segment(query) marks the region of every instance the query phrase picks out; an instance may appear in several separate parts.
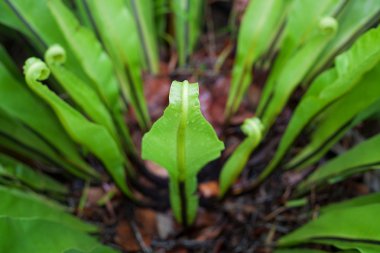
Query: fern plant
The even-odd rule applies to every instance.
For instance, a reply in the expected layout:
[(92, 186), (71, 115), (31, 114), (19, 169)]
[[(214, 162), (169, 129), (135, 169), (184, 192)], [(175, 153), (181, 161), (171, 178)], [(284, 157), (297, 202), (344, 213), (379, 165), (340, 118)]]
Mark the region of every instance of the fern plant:
[(154, 161), (168, 170), (170, 179), (169, 187), (171, 204), (176, 218), (186, 226), (194, 221), (198, 204), (195, 194), (197, 186), (197, 180), (196, 176), (200, 169), (210, 161), (219, 157), (221, 152), (224, 148), (223, 142), (219, 141), (217, 136), (211, 125), (205, 120), (200, 110), (200, 105), (198, 97), (199, 93), (198, 83), (189, 84), (187, 80), (182, 83), (178, 82), (173, 82), (171, 87), (168, 107), (164, 112), (163, 116), (153, 125), (151, 130), (145, 134), (142, 143), (142, 158)]
[[(33, 51), (25, 61), (23, 75), (5, 48), (0, 46), (0, 186), (2, 204), (0, 208), (0, 233), (7, 232), (7, 238), (0, 239), (0, 252), (116, 252), (102, 245), (87, 235), (98, 231), (96, 227), (83, 222), (67, 213), (65, 208), (42, 195), (65, 199), (68, 188), (48, 174), (39, 172), (19, 160), (54, 168), (66, 177), (74, 176), (90, 182), (113, 181), (131, 202), (143, 206), (155, 201), (141, 197), (140, 176), (154, 182), (161, 179), (147, 173), (142, 159), (153, 161), (168, 171), (168, 193), (174, 217), (185, 227), (192, 225), (196, 218), (198, 204), (197, 175), (206, 164), (220, 157), (224, 147), (225, 134), (218, 135), (202, 114), (197, 83), (174, 81), (171, 86), (168, 106), (161, 117), (152, 124), (144, 95), (143, 72), (159, 73), (159, 36), (166, 31), (162, 27), (167, 21), (174, 28), (170, 36), (165, 35), (166, 41), (174, 41), (180, 68), (186, 67), (201, 32), (204, 1), (109, 1), (74, 1), (72, 6), (60, 0), (5, 0), (0, 2), (0, 21), (3, 35), (26, 39)], [(380, 102), (380, 34), (379, 21), (380, 5), (378, 0), (264, 1), (250, 0), (240, 26), (229, 94), (224, 112), (225, 130), (232, 121), (251, 84), (255, 82), (253, 69), (267, 73), (259, 103), (255, 107), (255, 116), (244, 120), (241, 129), (245, 137), (229, 157), (222, 156), (220, 160), (223, 165), (219, 177), (219, 204), (235, 192), (234, 185), (252, 157), (269, 139), (276, 123), (296, 89), (302, 93), (273, 156), (269, 158), (265, 168), (249, 181), (246, 192), (258, 189), (277, 169), (302, 170), (315, 164), (316, 169), (295, 187), (293, 197), (298, 198), (312, 189), (336, 183), (356, 174), (379, 168), (380, 161), (378, 154), (379, 135), (372, 136), (341, 155), (322, 163), (320, 159), (354, 127), (370, 119), (378, 119)], [(275, 252), (326, 252), (312, 249), (304, 244), (330, 245), (344, 252), (379, 252), (379, 222), (373, 218), (379, 211), (379, 194), (374, 194), (323, 207), (318, 218), (278, 240)], [(131, 136), (132, 129), (143, 134), (141, 152)], [(52, 239), (45, 245), (33, 242), (42, 242), (48, 230)], [(26, 239), (25, 243), (11, 247), (8, 242)], [(298, 140), (306, 136), (308, 140), (300, 148)], [(163, 17), (166, 12), (171, 13), (168, 21)]]

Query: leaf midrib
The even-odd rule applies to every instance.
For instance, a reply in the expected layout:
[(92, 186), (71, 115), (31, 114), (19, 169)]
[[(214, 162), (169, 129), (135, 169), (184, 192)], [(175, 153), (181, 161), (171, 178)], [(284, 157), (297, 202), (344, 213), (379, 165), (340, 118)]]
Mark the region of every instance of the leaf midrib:
[(177, 132), (177, 163), (180, 181), (184, 181), (186, 177), (186, 152), (185, 147), (186, 127), (188, 115), (188, 92), (189, 86), (188, 82), (185, 81), (182, 86), (181, 89), (181, 103), (180, 120)]

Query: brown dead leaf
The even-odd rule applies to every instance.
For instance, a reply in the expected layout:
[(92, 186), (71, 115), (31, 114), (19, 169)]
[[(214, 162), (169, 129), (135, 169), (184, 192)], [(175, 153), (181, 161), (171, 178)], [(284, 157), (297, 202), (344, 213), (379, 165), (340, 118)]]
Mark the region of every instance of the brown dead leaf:
[[(142, 209), (140, 208), (135, 210), (135, 218), (134, 220), (138, 230), (144, 242), (147, 246), (151, 245), (153, 237), (157, 234), (156, 221), (156, 214), (153, 210), (147, 209)], [(140, 246), (136, 239), (135, 234), (129, 222), (123, 220), (117, 225), (116, 231), (115, 242), (122, 246), (124, 250), (131, 251), (136, 251), (140, 250)]]
[(150, 161), (145, 161), (145, 165), (148, 170), (149, 171), (153, 174), (164, 178), (168, 177), (168, 175), (167, 170), (156, 164)]
[(219, 194), (219, 186), (217, 182), (215, 181), (208, 181), (210, 182), (206, 182), (199, 184), (199, 188), (200, 194), (206, 198), (217, 197)]
[(116, 229), (116, 233), (115, 242), (119, 244), (124, 250), (131, 251), (136, 251), (140, 250), (140, 246), (138, 244), (136, 240), (132, 229), (127, 221), (121, 221), (118, 225)]

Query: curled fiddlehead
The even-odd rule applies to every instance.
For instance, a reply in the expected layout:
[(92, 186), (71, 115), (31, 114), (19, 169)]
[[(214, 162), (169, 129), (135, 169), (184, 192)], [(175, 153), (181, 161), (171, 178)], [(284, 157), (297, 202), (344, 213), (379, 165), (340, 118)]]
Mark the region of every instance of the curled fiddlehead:
[(48, 48), (48, 49), (45, 53), (45, 60), (49, 65), (52, 64), (62, 64), (66, 62), (66, 52), (64, 48), (58, 44), (55, 44)]
[(223, 197), (231, 185), (236, 181), (238, 177), (241, 173), (245, 166), (250, 156), (253, 151), (262, 140), (264, 127), (259, 118), (255, 117), (245, 120), (241, 128), (242, 130), (247, 136), (243, 142), (238, 146), (234, 152), (227, 161), (223, 167), (221, 173), (220, 178), (220, 197)]
[(44, 62), (38, 58), (32, 57), (27, 60), (23, 68), (25, 77), (25, 79), (28, 85), (34, 85), (37, 83), (36, 82), (45, 80), (49, 77), (50, 73), (50, 70)]

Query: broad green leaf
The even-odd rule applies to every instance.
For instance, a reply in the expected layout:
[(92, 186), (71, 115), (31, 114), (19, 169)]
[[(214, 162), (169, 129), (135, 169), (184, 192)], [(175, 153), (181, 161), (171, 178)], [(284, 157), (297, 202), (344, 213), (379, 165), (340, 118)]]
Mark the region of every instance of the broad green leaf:
[(261, 122), (256, 118), (251, 119), (247, 119), (244, 123), (242, 127), (243, 131), (248, 135), (240, 145), (236, 149), (232, 154), (224, 165), (221, 172), (219, 179), (220, 185), (220, 196), (222, 196), (226, 193), (228, 189), (236, 180), (241, 173), (247, 163), (250, 156), (253, 151), (261, 141), (263, 128)]
[(141, 72), (143, 61), (143, 51), (139, 38), (138, 30), (131, 14), (126, 5), (124, 0), (116, 0), (111, 2), (101, 1), (87, 1), (86, 4), (90, 10), (96, 26), (106, 49), (112, 60), (116, 75), (118, 79), (122, 93), (130, 102), (141, 127), (144, 129), (148, 128), (150, 121), (144, 96), (143, 91)]
[(357, 124), (362, 122), (354, 119), (360, 112), (373, 105), (380, 97), (380, 86), (377, 84), (380, 77), (380, 65), (369, 72), (364, 75), (364, 76), (355, 87), (323, 112), (319, 118), (317, 123), (313, 124), (314, 130), (311, 135), (310, 143), (303, 147), (302, 151), (287, 164), (287, 169), (292, 168), (304, 168), (313, 162), (320, 159), (336, 142), (338, 140), (343, 136), (346, 131)]
[(159, 70), (159, 64), (156, 31), (154, 21), (154, 3), (149, 0), (129, 0), (131, 9), (137, 24), (140, 39), (140, 43), (142, 44), (145, 61), (149, 69), (153, 74), (157, 74)]
[(25, 85), (21, 83), (10, 74), (5, 67), (5, 66), (0, 63), (0, 109), (6, 113), (11, 117), (21, 122), (26, 126), (33, 130), (37, 134), (60, 155), (74, 166), (86, 173), (96, 176), (96, 172), (84, 162), (79, 153), (76, 146), (66, 134), (64, 130), (57, 120), (56, 116), (52, 112), (48, 107), (33, 94), (28, 89)]
[[(380, 204), (378, 203), (368, 205), (344, 209), (340, 209), (335, 211), (327, 212), (315, 220), (310, 222), (302, 227), (291, 233), (282, 237), (279, 241), (279, 246), (287, 246), (310, 242), (316, 242), (326, 240), (323, 244), (330, 244), (339, 247), (339, 240), (349, 242), (371, 246), (372, 242), (379, 244), (380, 222), (378, 219), (374, 219), (380, 211)], [(327, 243), (329, 239), (332, 243)], [(379, 249), (380, 245), (376, 245)]]
[(337, 57), (335, 61), (335, 67), (321, 74), (312, 84), (304, 96), (294, 112), (290, 122), (276, 152), (275, 156), (260, 176), (259, 180), (263, 180), (276, 168), (283, 158), (287, 151), (299, 135), (302, 130), (307, 126), (309, 122), (317, 116), (320, 112), (351, 90), (355, 86), (365, 73), (372, 69), (380, 61), (380, 47), (375, 46), (380, 43), (380, 27), (369, 31), (359, 38), (351, 48), (346, 52)]
[(366, 170), (374, 168), (380, 168), (380, 159), (379, 155), (380, 139), (380, 135), (376, 135), (376, 136), (364, 141), (348, 151), (346, 153), (342, 154), (328, 162), (313, 172), (312, 175), (307, 178), (300, 186), (300, 188), (308, 187), (325, 182), (334, 178), (340, 179), (351, 175), (360, 171)]
[(94, 226), (83, 222), (77, 218), (67, 213), (63, 207), (51, 201), (36, 194), (29, 193), (25, 193), (19, 190), (0, 186), (0, 190), (2, 203), (0, 207), (0, 217), (23, 218), (38, 218), (61, 223), (70, 228), (87, 232), (94, 232), (98, 229)]
[[(187, 207), (192, 208), (196, 205), (196, 197), (193, 195), (196, 188), (196, 175), (202, 167), (219, 156), (224, 147), (223, 143), (219, 141), (217, 136), (211, 125), (207, 122), (201, 113), (199, 99), (199, 88), (197, 83), (190, 85), (187, 81), (179, 82), (174, 81), (171, 86), (169, 100), (169, 105), (164, 112), (163, 116), (154, 124), (149, 132), (144, 135), (142, 143), (142, 158), (146, 160), (150, 160), (165, 168), (169, 173), (170, 179), (172, 207), (178, 220), (184, 222), (183, 219), (178, 219), (178, 214), (181, 213), (181, 204), (179, 200), (184, 201), (180, 197), (181, 194), (179, 185), (183, 183), (186, 190)], [(188, 221), (190, 224), (195, 216), (195, 210), (186, 210)]]
[(234, 66), (232, 72), (232, 80), (225, 113), (227, 119), (237, 110), (244, 95), (251, 81), (251, 71), (256, 60), (263, 55), (270, 45), (270, 39), (272, 39), (273, 29), (277, 27), (281, 17), (284, 1), (280, 0), (270, 0), (266, 1), (250, 1), (250, 2), (245, 12), (239, 32), (238, 39), (237, 51)]
[[(181, 82), (174, 81), (171, 86), (169, 100), (169, 105), (165, 110), (163, 115), (154, 125), (148, 133), (144, 135), (142, 153), (143, 159), (151, 160), (167, 169), (171, 175), (177, 175), (183, 179), (187, 176), (194, 175), (205, 165), (210, 161), (219, 157), (221, 151), (224, 147), (223, 143), (219, 141), (215, 132), (212, 127), (205, 119), (200, 111), (199, 94), (199, 88), (197, 83), (189, 84), (187, 81)], [(181, 162), (184, 162), (183, 167), (178, 169)], [(179, 161), (183, 158), (184, 154), (185, 161)]]
[[(38, 218), (13, 218), (4, 216), (0, 218), (0, 233), (7, 236), (0, 236), (0, 252), (25, 253), (25, 252), (36, 253), (61, 253), (66, 252), (72, 249), (76, 252), (80, 251), (89, 252), (100, 252), (95, 250), (99, 247), (104, 247), (93, 238), (82, 232), (66, 226), (58, 222), (55, 222)], [(104, 248), (102, 252), (113, 253), (117, 252), (109, 248)]]
[(176, 43), (176, 47), (179, 57), (179, 64), (182, 68), (187, 63), (190, 55), (193, 51), (198, 39), (201, 29), (201, 23), (203, 10), (204, 0), (169, 0), (171, 12), (174, 16), (174, 26)]
[(16, 179), (36, 190), (54, 192), (63, 194), (68, 192), (67, 188), (63, 185), (52, 178), (42, 173), (35, 171), (30, 167), (22, 163), (17, 161), (10, 157), (0, 153), (0, 175), (2, 175)]
[(44, 62), (36, 58), (29, 58), (25, 64), (24, 69), (26, 83), (28, 84), (29, 88), (45, 101), (52, 108), (66, 131), (74, 141), (86, 148), (102, 161), (106, 168), (122, 191), (131, 197), (131, 193), (126, 184), (125, 172), (123, 167), (125, 162), (116, 142), (114, 140), (109, 132), (102, 126), (89, 121), (81, 114), (68, 104), (61, 99), (40, 81), (45, 80), (49, 75), (49, 70)]

